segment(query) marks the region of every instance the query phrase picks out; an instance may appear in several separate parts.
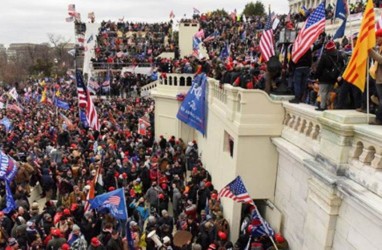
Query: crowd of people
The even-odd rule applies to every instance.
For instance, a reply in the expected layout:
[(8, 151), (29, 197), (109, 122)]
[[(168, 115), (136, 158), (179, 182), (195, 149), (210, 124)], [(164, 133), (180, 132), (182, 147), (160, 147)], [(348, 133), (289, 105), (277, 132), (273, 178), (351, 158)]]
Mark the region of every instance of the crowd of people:
[[(0, 123), (0, 149), (17, 162), (18, 170), (15, 178), (10, 185), (15, 204), (15, 208), (6, 213), (0, 211), (0, 248), (8, 249), (153, 249), (245, 249), (249, 243), (255, 249), (273, 249), (270, 240), (263, 235), (252, 235), (251, 208), (247, 207), (243, 213), (243, 232), (237, 240), (230, 241), (230, 227), (223, 215), (223, 210), (211, 176), (203, 166), (198, 153), (197, 141), (184, 142), (181, 138), (157, 136), (158, 140), (155, 140), (154, 128), (155, 124), (154, 115), (155, 105), (153, 99), (136, 96), (124, 98), (116, 97), (94, 99), (101, 126), (100, 131), (93, 131), (79, 118), (78, 99), (73, 79), (49, 79), (31, 84), (22, 89), (23, 84), (19, 84), (17, 101), (10, 94), (11, 88), (0, 88), (1, 101), (8, 104), (1, 110), (0, 120), (8, 119), (10, 124)], [(116, 220), (107, 210), (97, 211), (86, 207), (87, 199), (91, 184), (95, 184), (96, 195), (122, 188), (125, 192), (129, 218), (128, 225), (134, 248), (129, 248), (125, 221)], [(48, 100), (57, 97), (71, 105), (68, 110), (59, 109), (50, 102), (41, 102), (44, 90)], [(150, 125), (143, 133), (138, 128), (138, 119), (145, 119)], [(287, 249), (287, 242), (280, 234), (276, 234), (275, 239), (278, 245)], [(186, 232), (187, 240), (180, 245), (173, 244), (180, 239), (176, 232)], [(41, 187), (41, 198), (34, 201), (30, 200), (32, 190), (36, 191)], [(8, 206), (3, 185), (1, 208)], [(19, 111), (11, 108), (11, 104), (20, 107)]]
[(150, 66), (153, 62), (152, 60), (163, 52), (174, 52), (177, 48), (177, 41), (172, 34), (172, 22), (148, 24), (146, 23), (132, 23), (121, 21), (115, 22), (109, 21), (107, 22), (103, 21), (96, 39), (95, 54), (95, 58), (92, 59), (94, 69), (107, 68), (107, 65), (114, 69), (122, 69), (123, 66), (138, 65), (143, 65)]
[[(229, 224), (223, 215), (223, 209), (213, 184), (213, 179), (200, 161), (197, 141), (185, 142), (180, 138), (159, 136), (154, 133), (154, 121), (155, 102), (148, 97), (140, 98), (140, 87), (164, 77), (169, 73), (205, 74), (227, 84), (247, 89), (261, 89), (269, 93), (276, 90), (286, 82), (289, 93), (295, 94), (290, 103), (306, 103), (317, 106), (317, 110), (350, 108), (362, 111), (365, 107), (367, 98), (372, 98), (375, 110), (379, 107), (381, 73), (376, 70), (376, 85), (371, 81), (371, 96), (367, 96), (352, 84), (345, 81), (340, 77), (357, 41), (357, 33), (336, 43), (324, 33), (296, 64), (290, 60), (292, 45), (275, 43), (278, 54), (265, 63), (261, 60), (259, 40), (267, 18), (254, 16), (234, 16), (218, 12), (209, 14), (194, 15), (193, 19), (184, 22), (199, 22), (201, 38), (208, 54), (200, 56), (191, 55), (180, 59), (178, 52), (173, 59), (156, 57), (163, 51), (177, 51), (176, 40), (172, 35), (171, 23), (151, 24), (120, 22), (102, 22), (96, 45), (94, 63), (115, 65), (125, 63), (137, 64), (148, 63), (152, 68), (150, 75), (113, 72), (109, 80), (110, 95), (106, 98), (94, 98), (101, 126), (100, 131), (93, 131), (79, 117), (77, 91), (73, 78), (55, 79), (18, 85), (19, 98), (9, 95), (10, 88), (0, 88), (0, 102), (7, 104), (1, 109), (0, 122), (0, 149), (17, 161), (18, 172), (10, 187), (17, 206), (8, 213), (0, 212), (0, 249), (129, 249), (129, 237), (133, 240), (134, 249), (274, 249), (268, 235), (254, 235), (253, 206), (243, 206), (240, 237), (232, 240)], [(87, 209), (87, 197), (92, 184), (96, 184), (96, 195), (124, 188), (129, 218), (127, 222), (114, 219), (109, 212)], [(273, 29), (276, 43), (282, 29), (293, 29), (300, 16), (276, 16), (280, 23)], [(60, 110), (50, 102), (40, 102), (47, 90), (51, 98), (59, 97), (71, 107), (67, 110)], [(288, 249), (288, 243), (279, 233), (273, 237), (279, 249)], [(37, 190), (41, 186), (41, 198), (39, 202), (30, 200), (31, 190)], [(176, 233), (185, 231), (187, 240), (181, 245), (174, 244), (179, 238)], [(151, 125), (143, 132), (139, 129), (139, 119), (143, 119)], [(6, 206), (4, 182), (0, 182), (0, 189), (2, 193), (2, 207)], [(377, 31), (377, 44), (382, 43), (382, 31)], [(380, 60), (377, 52), (371, 53), (372, 58)], [(126, 222), (130, 230), (125, 229)], [(45, 200), (41, 207), (41, 199)]]

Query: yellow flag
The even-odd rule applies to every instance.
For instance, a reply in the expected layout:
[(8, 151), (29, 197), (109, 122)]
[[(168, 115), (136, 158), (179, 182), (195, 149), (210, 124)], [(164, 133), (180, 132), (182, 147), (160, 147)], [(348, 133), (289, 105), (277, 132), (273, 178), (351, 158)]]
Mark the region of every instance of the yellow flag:
[(42, 94), (40, 102), (42, 103), (46, 103), (47, 101), (47, 88), (45, 85), (43, 92), (42, 90)]
[(358, 35), (358, 39), (355, 46), (350, 60), (343, 74), (343, 78), (348, 82), (358, 87), (363, 93), (365, 88), (366, 70), (368, 55), (368, 50), (372, 48), (376, 45), (375, 30), (375, 15), (373, 7), (373, 0), (368, 0), (363, 16), (360, 30)]

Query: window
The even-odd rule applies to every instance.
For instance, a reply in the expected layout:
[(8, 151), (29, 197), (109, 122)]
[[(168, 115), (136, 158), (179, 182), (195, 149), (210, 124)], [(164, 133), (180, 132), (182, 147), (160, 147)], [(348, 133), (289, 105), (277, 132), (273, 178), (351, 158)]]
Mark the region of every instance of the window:
[(224, 151), (229, 153), (231, 157), (233, 157), (234, 147), (234, 139), (229, 133), (225, 131), (224, 134)]

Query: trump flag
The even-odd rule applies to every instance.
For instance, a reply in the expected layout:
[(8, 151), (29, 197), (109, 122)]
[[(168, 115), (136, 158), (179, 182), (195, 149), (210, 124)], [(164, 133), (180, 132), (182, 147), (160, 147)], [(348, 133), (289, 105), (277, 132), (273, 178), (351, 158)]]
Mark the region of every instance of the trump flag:
[(4, 213), (8, 213), (13, 210), (17, 208), (10, 187), (10, 183), (13, 179), (15, 176), (17, 172), (17, 166), (14, 160), (3, 152), (1, 150), (0, 152), (0, 179), (4, 181), (5, 185), (6, 197), (5, 196), (6, 202), (6, 208), (2, 210)]
[(201, 73), (194, 78), (192, 85), (181, 105), (179, 109), (177, 114), (177, 118), (183, 122), (199, 131), (205, 136), (206, 130), (206, 93), (207, 77), (205, 73)]
[(113, 217), (117, 219), (126, 220), (128, 216), (127, 215), (127, 211), (124, 190), (121, 188), (101, 195), (96, 196), (94, 199), (89, 200), (90, 206), (91, 209), (102, 210), (107, 209)]

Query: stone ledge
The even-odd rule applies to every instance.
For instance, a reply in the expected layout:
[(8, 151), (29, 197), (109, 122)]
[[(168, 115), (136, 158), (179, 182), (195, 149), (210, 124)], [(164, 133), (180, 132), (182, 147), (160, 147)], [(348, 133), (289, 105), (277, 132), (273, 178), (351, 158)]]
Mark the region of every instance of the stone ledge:
[(355, 125), (354, 128), (354, 132), (359, 135), (368, 139), (372, 142), (376, 142), (382, 145), (382, 126), (371, 126), (367, 124), (362, 124), (364, 125)]
[(337, 188), (340, 194), (341, 195), (349, 198), (356, 201), (357, 204), (362, 207), (373, 215), (382, 222), (382, 198), (373, 193), (355, 182), (349, 179), (343, 177), (338, 180), (337, 184)]
[[(363, 113), (353, 110), (328, 110), (323, 112), (323, 117), (336, 122), (343, 124), (367, 124), (367, 114)], [(375, 118), (375, 115), (369, 113), (369, 117), (373, 119)]]

